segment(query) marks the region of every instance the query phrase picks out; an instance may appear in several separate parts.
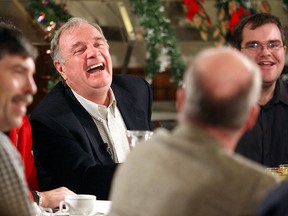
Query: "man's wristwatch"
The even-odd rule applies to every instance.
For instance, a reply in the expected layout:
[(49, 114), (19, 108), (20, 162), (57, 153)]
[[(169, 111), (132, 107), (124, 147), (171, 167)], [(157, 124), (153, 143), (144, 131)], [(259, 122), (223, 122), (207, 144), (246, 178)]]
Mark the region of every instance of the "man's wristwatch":
[(38, 206), (42, 206), (42, 202), (43, 198), (40, 193), (41, 192), (35, 191), (32, 192), (34, 200), (38, 205)]

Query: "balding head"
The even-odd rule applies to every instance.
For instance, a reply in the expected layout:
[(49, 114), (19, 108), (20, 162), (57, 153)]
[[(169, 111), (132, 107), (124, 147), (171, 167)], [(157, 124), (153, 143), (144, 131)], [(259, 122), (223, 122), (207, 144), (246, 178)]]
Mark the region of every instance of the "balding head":
[(186, 70), (185, 78), (184, 82), (186, 87), (185, 91), (186, 95), (184, 105), (184, 115), (190, 119), (201, 121), (211, 125), (235, 129), (240, 128), (246, 120), (249, 114), (251, 107), (256, 104), (259, 98), (261, 87), (261, 74), (257, 65), (251, 61), (245, 56), (235, 49), (226, 47), (214, 48), (203, 51), (199, 54)]

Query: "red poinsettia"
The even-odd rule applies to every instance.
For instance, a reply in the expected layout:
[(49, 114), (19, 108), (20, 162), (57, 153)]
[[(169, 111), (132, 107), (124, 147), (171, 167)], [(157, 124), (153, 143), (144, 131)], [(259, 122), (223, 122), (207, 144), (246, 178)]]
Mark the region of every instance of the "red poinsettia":
[(230, 31), (231, 33), (237, 23), (239, 22), (242, 16), (246, 16), (250, 14), (251, 13), (247, 10), (243, 8), (244, 7), (240, 5), (237, 10), (232, 13), (230, 19)]
[(197, 0), (182, 0), (182, 1), (187, 7), (187, 9), (186, 18), (192, 21), (196, 13), (197, 14), (199, 11), (199, 4)]

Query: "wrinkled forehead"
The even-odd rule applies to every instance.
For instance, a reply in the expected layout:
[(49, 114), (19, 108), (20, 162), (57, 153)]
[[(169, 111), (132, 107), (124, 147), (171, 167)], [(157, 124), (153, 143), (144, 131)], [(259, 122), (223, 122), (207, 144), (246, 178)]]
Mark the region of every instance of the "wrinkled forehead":
[(60, 39), (61, 40), (69, 38), (84, 38), (95, 37), (99, 37), (103, 38), (104, 37), (100, 31), (94, 26), (90, 24), (82, 23), (68, 28), (63, 32), (62, 33)]
[(103, 35), (102, 35), (100, 31), (93, 26), (89, 24), (79, 24), (81, 25), (71, 27), (61, 34), (61, 36), (59, 40), (59, 45), (62, 49), (66, 47), (68, 48), (74, 46), (75, 46), (75, 44), (83, 43), (83, 44), (91, 42), (99, 41), (103, 41), (105, 40)]

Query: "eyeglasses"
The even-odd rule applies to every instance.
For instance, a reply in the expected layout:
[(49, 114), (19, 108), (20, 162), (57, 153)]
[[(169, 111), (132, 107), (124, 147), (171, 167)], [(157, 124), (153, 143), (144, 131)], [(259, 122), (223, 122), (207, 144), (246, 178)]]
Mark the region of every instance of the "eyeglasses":
[(265, 46), (270, 52), (275, 52), (279, 50), (281, 48), (285, 46), (279, 41), (273, 41), (275, 42), (270, 42), (266, 45), (262, 45), (262, 44), (256, 42), (250, 43), (249, 43), (244, 47), (240, 48), (242, 49), (246, 49), (248, 52), (253, 53), (258, 53), (264, 49)]

